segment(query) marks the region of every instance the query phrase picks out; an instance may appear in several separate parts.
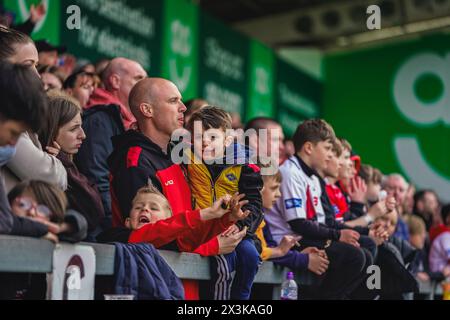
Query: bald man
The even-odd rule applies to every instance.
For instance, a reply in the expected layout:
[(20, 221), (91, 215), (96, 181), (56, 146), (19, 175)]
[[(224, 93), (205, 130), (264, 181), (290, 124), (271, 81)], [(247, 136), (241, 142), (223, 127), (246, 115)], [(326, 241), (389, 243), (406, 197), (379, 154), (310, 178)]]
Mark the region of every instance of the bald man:
[(75, 161), (80, 171), (92, 181), (96, 183), (102, 197), (103, 205), (105, 209), (105, 218), (98, 232), (111, 226), (111, 203), (109, 177), (109, 170), (107, 162), (108, 156), (112, 153), (113, 149), (111, 138), (126, 131), (136, 120), (131, 111), (128, 101), (130, 91), (137, 82), (147, 77), (147, 73), (138, 62), (123, 58), (116, 58), (111, 61), (102, 74), (102, 80), (104, 88), (99, 88), (94, 91), (90, 98), (83, 116), (83, 128), (87, 137), (83, 143), (75, 159)]
[(185, 186), (184, 176), (178, 165), (173, 165), (168, 148), (173, 130), (183, 127), (185, 107), (180, 93), (176, 86), (170, 81), (159, 78), (146, 78), (138, 83), (131, 91), (129, 101), (132, 113), (136, 117), (138, 130), (131, 130), (113, 138), (114, 151), (108, 160), (111, 176), (111, 182), (113, 202), (113, 226), (123, 225), (124, 218), (128, 216), (131, 208), (131, 203), (138, 189), (146, 185), (149, 181), (167, 196), (174, 212), (187, 210), (186, 203), (190, 206), (189, 189), (185, 190), (180, 194), (166, 194), (165, 189), (170, 186)]

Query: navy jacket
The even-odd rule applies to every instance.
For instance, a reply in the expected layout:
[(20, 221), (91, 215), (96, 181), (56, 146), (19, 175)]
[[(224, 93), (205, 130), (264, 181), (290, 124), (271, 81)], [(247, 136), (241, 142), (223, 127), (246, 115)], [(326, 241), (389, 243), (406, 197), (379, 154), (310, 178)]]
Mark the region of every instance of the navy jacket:
[(115, 242), (116, 251), (115, 258), (115, 294), (133, 294), (137, 300), (184, 300), (184, 290), (181, 282), (170, 267), (160, 255), (153, 245), (143, 243), (135, 244), (125, 244)]
[[(111, 218), (111, 202), (109, 176), (109, 168), (107, 163), (107, 159), (113, 150), (113, 145), (111, 139), (113, 136), (121, 134), (125, 131), (120, 113), (119, 107), (115, 105), (97, 105), (83, 112), (83, 130), (85, 131), (86, 137), (79, 151), (74, 160), (79, 171), (96, 184), (100, 193), (106, 217)], [(108, 225), (104, 226), (104, 228), (111, 227)]]

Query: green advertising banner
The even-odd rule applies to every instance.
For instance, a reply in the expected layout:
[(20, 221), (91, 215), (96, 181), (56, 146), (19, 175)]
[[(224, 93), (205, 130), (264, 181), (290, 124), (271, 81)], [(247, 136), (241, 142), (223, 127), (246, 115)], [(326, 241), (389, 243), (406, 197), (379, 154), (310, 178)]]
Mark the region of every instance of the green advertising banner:
[(164, 33), (163, 44), (162, 67), (162, 75), (176, 84), (185, 100), (197, 97), (198, 93), (197, 87), (198, 77), (198, 21), (199, 11), (198, 7), (191, 4), (184, 0), (164, 0), (165, 7), (164, 10)]
[(61, 0), (62, 7), (66, 8), (71, 5), (77, 5), (81, 10), (81, 30), (70, 30), (65, 27), (67, 18), (64, 14), (61, 20), (62, 40), (70, 52), (81, 58), (85, 58), (94, 61), (104, 58), (125, 57), (139, 62), (150, 75), (159, 75), (161, 63), (161, 49), (162, 1), (118, 0), (113, 1), (107, 0)]
[(204, 98), (210, 103), (221, 107), (230, 112), (235, 112), (243, 114), (247, 100), (247, 91), (248, 87), (247, 76), (248, 67), (247, 63), (249, 50), (249, 42), (247, 38), (240, 34), (233, 31), (215, 19), (206, 14), (201, 14), (200, 19), (199, 59), (199, 86), (200, 96)]
[(5, 0), (4, 3), (6, 9), (16, 13), (15, 24), (19, 24), (24, 22), (30, 17), (30, 7), (33, 3), (36, 6), (42, 2), (47, 9), (46, 15), (44, 17), (35, 27), (32, 34), (32, 38), (35, 40), (46, 39), (54, 45), (59, 45), (60, 33), (60, 26), (59, 28), (61, 8), (60, 7), (60, 0)]
[(250, 50), (249, 71), (248, 102), (245, 112), (245, 117), (247, 121), (255, 117), (262, 116), (273, 117), (274, 95), (274, 54), (272, 50), (256, 41), (251, 41)]
[(362, 157), (362, 161), (378, 167), (386, 173), (401, 172), (419, 188), (431, 188), (437, 191), (442, 200), (450, 202), (450, 36), (442, 34), (383, 47), (350, 53), (333, 55), (326, 58), (325, 68), (326, 86), (324, 108), (324, 116), (334, 127), (338, 135), (347, 138)]
[(322, 94), (323, 90), (322, 83), (303, 72), (294, 68), (289, 64), (280, 59), (276, 59), (276, 90), (275, 94), (276, 108), (276, 116), (278, 120), (282, 125), (287, 137), (291, 137), (300, 123), (306, 119), (311, 118), (319, 117), (321, 112)]

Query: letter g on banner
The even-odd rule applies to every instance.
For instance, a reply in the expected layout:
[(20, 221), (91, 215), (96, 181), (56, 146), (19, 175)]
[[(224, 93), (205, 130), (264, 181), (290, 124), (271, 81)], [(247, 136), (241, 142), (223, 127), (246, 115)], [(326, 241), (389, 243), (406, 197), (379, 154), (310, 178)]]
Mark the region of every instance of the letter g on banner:
[[(394, 79), (393, 93), (395, 104), (402, 115), (410, 122), (417, 126), (432, 126), (437, 124), (441, 120), (445, 126), (450, 126), (450, 56), (448, 53), (445, 58), (433, 53), (423, 53), (414, 56), (405, 62), (398, 71)], [(443, 93), (439, 98), (434, 101), (425, 102), (420, 100), (414, 91), (414, 87), (417, 80), (423, 75), (432, 75), (438, 77), (441, 81), (443, 85)]]

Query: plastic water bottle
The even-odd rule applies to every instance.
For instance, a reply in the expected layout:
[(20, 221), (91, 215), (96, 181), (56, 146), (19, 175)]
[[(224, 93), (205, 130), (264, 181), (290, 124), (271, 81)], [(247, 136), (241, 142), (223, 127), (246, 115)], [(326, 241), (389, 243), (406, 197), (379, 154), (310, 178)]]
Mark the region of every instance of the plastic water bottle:
[(294, 280), (294, 276), (293, 272), (288, 272), (287, 275), (286, 280), (282, 283), (281, 294), (281, 300), (297, 300), (298, 298), (298, 287), (295, 281)]

